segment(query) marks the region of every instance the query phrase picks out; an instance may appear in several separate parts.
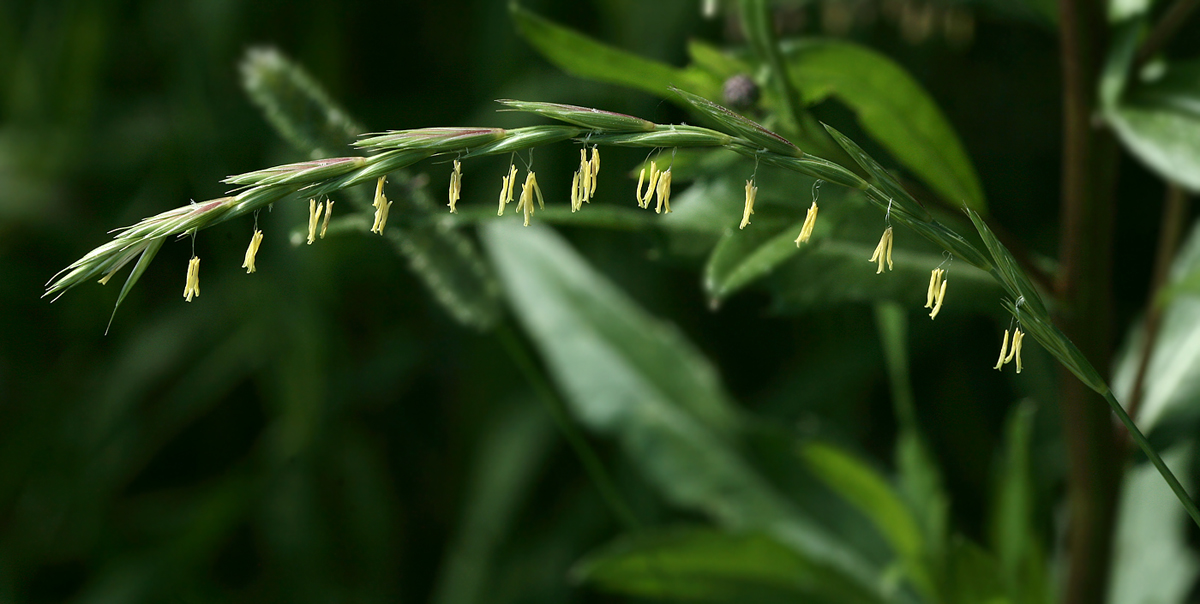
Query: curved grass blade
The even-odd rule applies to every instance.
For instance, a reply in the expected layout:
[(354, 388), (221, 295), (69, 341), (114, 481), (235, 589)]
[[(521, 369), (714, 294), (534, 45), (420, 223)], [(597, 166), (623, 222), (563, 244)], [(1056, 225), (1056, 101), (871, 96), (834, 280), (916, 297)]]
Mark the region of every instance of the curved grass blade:
[(160, 237), (150, 241), (140, 255), (138, 260), (123, 286), (120, 292), (108, 324), (105, 331), (106, 336), (111, 326), (112, 321), (115, 316), (117, 310), (129, 292), (146, 270), (165, 241), (165, 237)]

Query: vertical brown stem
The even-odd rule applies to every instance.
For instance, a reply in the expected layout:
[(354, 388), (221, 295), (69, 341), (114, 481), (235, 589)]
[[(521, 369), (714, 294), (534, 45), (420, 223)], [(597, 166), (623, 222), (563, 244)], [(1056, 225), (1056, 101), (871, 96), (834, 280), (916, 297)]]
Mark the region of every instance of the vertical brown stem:
[[(1064, 113), (1061, 266), (1057, 288), (1065, 308), (1060, 319), (1064, 329), (1096, 367), (1108, 367), (1111, 354), (1111, 309), (1110, 305), (1114, 175), (1116, 168), (1116, 145), (1110, 134), (1093, 126), (1100, 60), (1105, 46), (1104, 3), (1098, 0), (1060, 0), (1060, 56), (1063, 73)], [(1068, 563), (1064, 601), (1070, 604), (1103, 603), (1110, 563), (1119, 469), (1112, 421), (1105, 401), (1064, 370), (1061, 402), (1068, 452), (1068, 500), (1069, 504)]]
[(1168, 184), (1160, 228), (1158, 246), (1149, 294), (1144, 332), (1144, 340), (1133, 387), (1126, 405), (1130, 417), (1136, 420), (1144, 395), (1144, 385), (1146, 374), (1159, 331), (1162, 314), (1157, 298), (1168, 279), (1170, 267), (1179, 244), (1187, 213), (1187, 193), (1176, 184)]

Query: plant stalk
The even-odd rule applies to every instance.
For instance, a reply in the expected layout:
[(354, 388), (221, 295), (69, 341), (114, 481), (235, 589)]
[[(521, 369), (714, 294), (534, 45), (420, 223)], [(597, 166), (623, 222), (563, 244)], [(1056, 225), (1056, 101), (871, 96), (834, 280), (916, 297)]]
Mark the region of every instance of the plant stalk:
[(1187, 193), (1176, 184), (1168, 184), (1159, 235), (1159, 244), (1154, 265), (1144, 332), (1145, 334), (1133, 387), (1130, 393), (1127, 407), (1129, 416), (1137, 418), (1144, 396), (1145, 380), (1154, 347), (1157, 342), (1162, 315), (1162, 307), (1158, 302), (1158, 297), (1168, 280), (1171, 265), (1181, 238), (1187, 211)]
[[(1117, 149), (1111, 134), (1093, 127), (1092, 117), (1097, 107), (1099, 70), (1106, 43), (1105, 3), (1098, 0), (1060, 0), (1060, 57), (1063, 76), (1064, 137), (1061, 217), (1063, 232), (1060, 244), (1060, 271), (1056, 291), (1064, 306), (1059, 322), (1084, 355), (1097, 367), (1109, 367), (1111, 356), (1111, 286), (1113, 203)], [(1063, 370), (1061, 403), (1068, 457), (1068, 493), (1069, 519), (1064, 603), (1081, 604), (1103, 601), (1108, 582), (1120, 471), (1114, 429), (1109, 410), (1099, 395)]]

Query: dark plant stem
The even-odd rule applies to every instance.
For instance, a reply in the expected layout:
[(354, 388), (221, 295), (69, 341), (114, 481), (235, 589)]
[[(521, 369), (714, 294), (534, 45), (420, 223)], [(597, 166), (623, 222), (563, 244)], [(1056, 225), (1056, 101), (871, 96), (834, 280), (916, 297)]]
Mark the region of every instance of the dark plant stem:
[(640, 528), (640, 523), (624, 500), (604, 467), (602, 462), (582, 433), (569, 416), (565, 406), (533, 359), (526, 346), (505, 319), (498, 324), (495, 331), (498, 339), (549, 412), (553, 420), (568, 442), (583, 466), (585, 471), (614, 515), (627, 531), (634, 531)]
[(1155, 25), (1138, 50), (1131, 73), (1136, 74), (1147, 61), (1162, 50), (1166, 45), (1178, 32), (1181, 27), (1200, 5), (1200, 0), (1176, 0), (1167, 10)]
[(1183, 189), (1176, 185), (1168, 184), (1159, 234), (1158, 246), (1153, 272), (1144, 331), (1145, 334), (1133, 387), (1128, 400), (1127, 409), (1130, 416), (1136, 420), (1144, 395), (1144, 383), (1151, 356), (1157, 340), (1162, 316), (1162, 308), (1157, 299), (1168, 279), (1170, 267), (1181, 238), (1187, 211), (1187, 195)]
[[(1060, 325), (1096, 367), (1109, 367), (1111, 354), (1111, 309), (1110, 304), (1113, 218), (1113, 187), (1115, 180), (1117, 148), (1111, 134), (1094, 127), (1092, 118), (1096, 110), (1099, 68), (1106, 44), (1105, 2), (1098, 0), (1060, 0), (1060, 58), (1063, 72), (1064, 144), (1061, 217), (1060, 270), (1057, 288), (1063, 307)], [(1120, 469), (1112, 415), (1104, 400), (1063, 369), (1061, 402), (1068, 456), (1068, 562), (1064, 602), (1071, 604), (1103, 602), (1108, 580)]]

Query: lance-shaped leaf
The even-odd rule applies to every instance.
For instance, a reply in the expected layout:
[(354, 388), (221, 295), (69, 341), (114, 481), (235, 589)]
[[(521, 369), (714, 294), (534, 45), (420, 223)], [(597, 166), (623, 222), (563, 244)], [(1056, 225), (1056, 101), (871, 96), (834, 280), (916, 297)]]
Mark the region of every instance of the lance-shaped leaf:
[(534, 102), (505, 99), (500, 99), (496, 101), (509, 107), (511, 111), (533, 113), (585, 128), (604, 131), (623, 132), (637, 132), (654, 130), (655, 123), (636, 117), (598, 109), (557, 103)]
[(1022, 304), (1027, 304), (1032, 308), (1032, 312), (1038, 315), (1048, 322), (1049, 318), (1048, 312), (1036, 288), (1009, 251), (998, 239), (980, 216), (974, 211), (967, 209), (967, 213), (991, 255), (996, 272), (1002, 282), (1014, 298), (1014, 302), (1023, 298)]
[(789, 156), (801, 157), (804, 153), (784, 137), (731, 110), (700, 96), (671, 86), (671, 91), (678, 95), (690, 105), (702, 114), (731, 133), (744, 138), (756, 147)]
[(548, 20), (512, 2), (510, 6), (510, 14), (521, 36), (550, 61), (568, 73), (582, 78), (639, 89), (661, 98), (672, 84), (697, 91), (707, 96), (720, 94), (722, 81), (707, 73), (692, 69), (679, 69), (608, 45)]
[(736, 534), (701, 528), (680, 528), (625, 537), (594, 552), (578, 563), (571, 573), (575, 579), (608, 592), (662, 601), (724, 603), (748, 602), (785, 604), (791, 602), (846, 603), (880, 602), (881, 600), (836, 576), (825, 573), (819, 566), (780, 543), (761, 533)]
[(889, 58), (869, 48), (842, 40), (805, 40), (784, 49), (788, 57), (789, 73), (811, 104), (831, 94), (853, 110), (864, 130), (890, 152), (897, 161), (923, 180), (948, 203), (956, 206), (961, 204), (981, 212), (986, 211), (982, 188), (971, 162), (951, 125), (930, 96), (904, 69)]
[(703, 513), (730, 530), (763, 531), (824, 569), (843, 578), (869, 593), (880, 595), (879, 570), (860, 553), (805, 516), (743, 458), (731, 441), (740, 422), (711, 366), (671, 325), (651, 317), (604, 279), (548, 228), (495, 221), (484, 229), (484, 243), (496, 266), (512, 309), (538, 349), (573, 414), (588, 430), (614, 437), (650, 483), (674, 506)]

